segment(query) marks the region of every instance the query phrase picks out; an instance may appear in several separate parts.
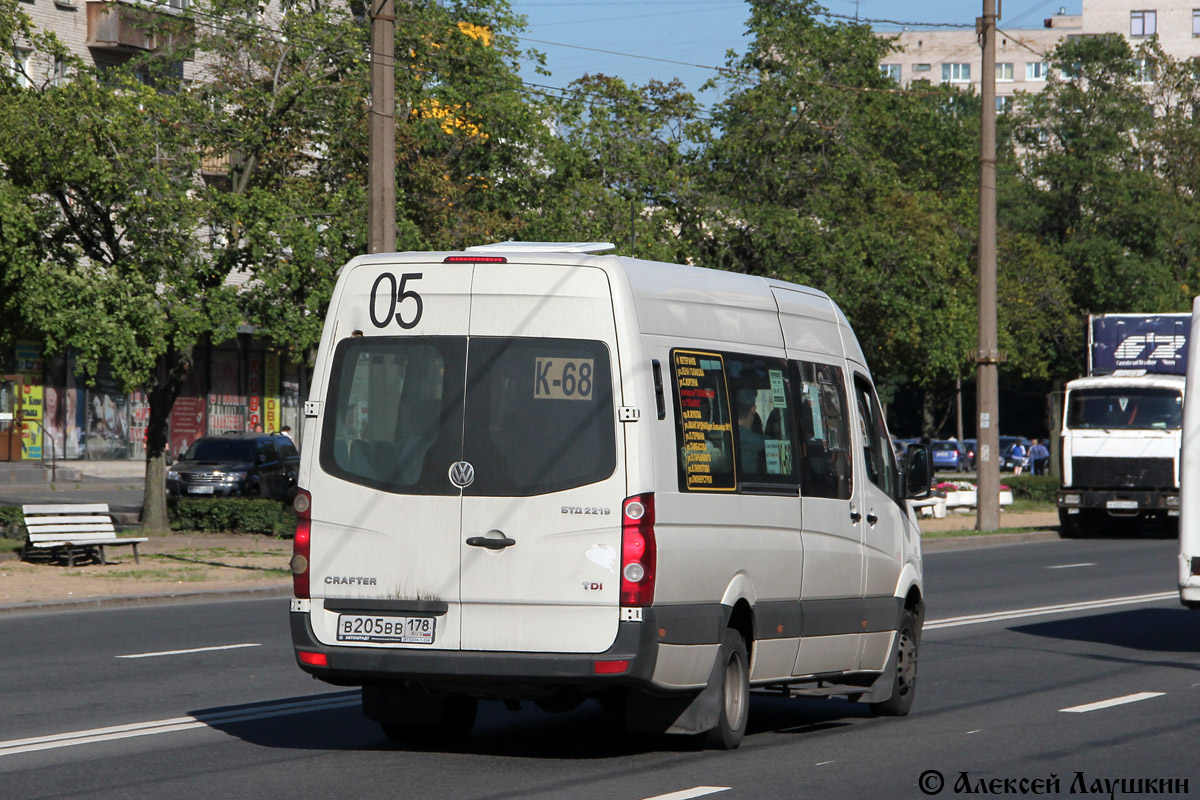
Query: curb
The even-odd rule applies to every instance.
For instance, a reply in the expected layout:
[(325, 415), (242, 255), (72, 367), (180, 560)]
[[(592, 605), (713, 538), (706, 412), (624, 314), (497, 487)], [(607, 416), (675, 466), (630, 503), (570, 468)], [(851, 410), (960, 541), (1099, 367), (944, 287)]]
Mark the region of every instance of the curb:
[(1006, 534), (1002, 533), (946, 537), (922, 540), (922, 551), (926, 553), (953, 550), (964, 550), (1036, 542), (1061, 540), (1058, 529), (1023, 532)]
[(0, 616), (11, 614), (93, 610), (149, 605), (240, 600), (269, 599), (292, 597), (293, 590), (290, 584), (284, 585), (243, 589), (229, 589), (173, 593), (162, 595), (145, 595), (102, 597), (73, 600), (59, 600), (0, 605)]

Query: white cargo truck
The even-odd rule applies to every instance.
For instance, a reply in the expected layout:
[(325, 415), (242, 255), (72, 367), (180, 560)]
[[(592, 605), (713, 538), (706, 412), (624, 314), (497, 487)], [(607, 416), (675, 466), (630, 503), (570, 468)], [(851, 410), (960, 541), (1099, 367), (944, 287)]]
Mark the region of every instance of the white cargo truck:
[[(1181, 456), (1181, 478), (1179, 534), (1180, 550), (1178, 561), (1180, 600), (1188, 609), (1200, 609), (1200, 405), (1185, 402)], [(1194, 388), (1200, 380), (1200, 350), (1189, 352), (1186, 362), (1187, 382)], [(1193, 303), (1190, 337), (1193, 341), (1200, 334), (1200, 297), (1196, 297)]]
[(928, 495), (932, 476), (928, 447), (913, 446), (900, 473), (863, 352), (840, 309), (821, 291), (759, 277), (601, 254), (612, 245), (505, 243), (456, 252), (375, 254), (354, 259), (341, 272), (326, 320), (305, 415), (293, 564), (292, 636), (299, 668), (333, 685), (362, 686), (363, 711), (390, 737), (466, 734), (481, 698), (563, 712), (592, 697), (619, 711), (632, 730), (703, 734), (717, 748), (736, 748), (745, 732), (751, 689), (850, 697), (885, 715), (906, 715), (913, 701), (924, 603), (920, 535), (911, 499)]
[(1109, 524), (1141, 525), (1173, 521), (1180, 513), (1180, 454), (1190, 313), (1171, 314), (1108, 314), (1089, 317), (1088, 376), (1067, 383), (1061, 432), (1062, 478), (1057, 500), (1062, 534), (1068, 537), (1085, 536)]

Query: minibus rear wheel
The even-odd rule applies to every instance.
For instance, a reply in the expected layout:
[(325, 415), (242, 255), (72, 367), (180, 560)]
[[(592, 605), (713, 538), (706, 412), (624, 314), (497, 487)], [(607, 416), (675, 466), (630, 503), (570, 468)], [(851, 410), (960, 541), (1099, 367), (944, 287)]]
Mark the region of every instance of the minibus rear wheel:
[(720, 681), (720, 711), (718, 725), (705, 734), (705, 746), (714, 749), (729, 750), (736, 749), (742, 742), (747, 726), (749, 707), (749, 671), (746, 644), (740, 633), (732, 629), (726, 629), (720, 651), (720, 665), (717, 676)]

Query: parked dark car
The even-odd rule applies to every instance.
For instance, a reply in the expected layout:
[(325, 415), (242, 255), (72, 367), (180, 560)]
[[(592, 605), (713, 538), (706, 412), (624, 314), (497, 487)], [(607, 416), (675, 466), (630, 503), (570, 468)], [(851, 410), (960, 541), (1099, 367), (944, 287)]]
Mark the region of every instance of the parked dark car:
[(202, 497), (259, 496), (285, 500), (294, 495), (299, 458), (290, 440), (282, 436), (246, 432), (203, 437), (194, 442), (181, 459), (169, 468), (167, 475), (167, 492), (173, 496)]
[(287, 480), (287, 500), (295, 496), (298, 483), (298, 477), (300, 458), (298, 450), (291, 437), (279, 434), (271, 434), (276, 444)]
[(954, 440), (940, 440), (933, 443), (931, 448), (934, 469), (947, 469), (962, 472), (969, 471), (969, 458), (961, 443)]
[(1016, 443), (1020, 442), (1025, 448), (1025, 456), (1019, 460), (1023, 469), (1029, 469), (1028, 451), (1032, 444), (1031, 439), (1021, 436), (999, 436), (1000, 458), (1000, 471), (1013, 471), (1018, 461), (1013, 456), (1013, 449)]
[(970, 470), (974, 471), (977, 467), (977, 463), (978, 443), (977, 439), (963, 439), (961, 443), (963, 448), (967, 452)]

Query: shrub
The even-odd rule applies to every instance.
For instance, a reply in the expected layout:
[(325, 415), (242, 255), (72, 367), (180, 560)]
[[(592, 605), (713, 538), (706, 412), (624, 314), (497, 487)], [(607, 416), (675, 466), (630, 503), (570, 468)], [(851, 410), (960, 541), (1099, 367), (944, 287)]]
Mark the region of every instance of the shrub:
[(1006, 474), (1001, 477), (1001, 483), (1009, 486), (1013, 493), (1014, 500), (1029, 500), (1039, 502), (1055, 503), (1058, 486), (1058, 479), (1051, 475), (1014, 475)]
[(195, 499), (180, 498), (169, 501), (168, 512), (171, 529), (177, 531), (223, 532), (267, 534), (285, 538), (293, 534), (296, 523), (296, 517), (291, 505), (268, 499), (229, 498)]
[(23, 515), (20, 506), (0, 506), (0, 538), (24, 539), (24, 534), (22, 525), (23, 519)]

